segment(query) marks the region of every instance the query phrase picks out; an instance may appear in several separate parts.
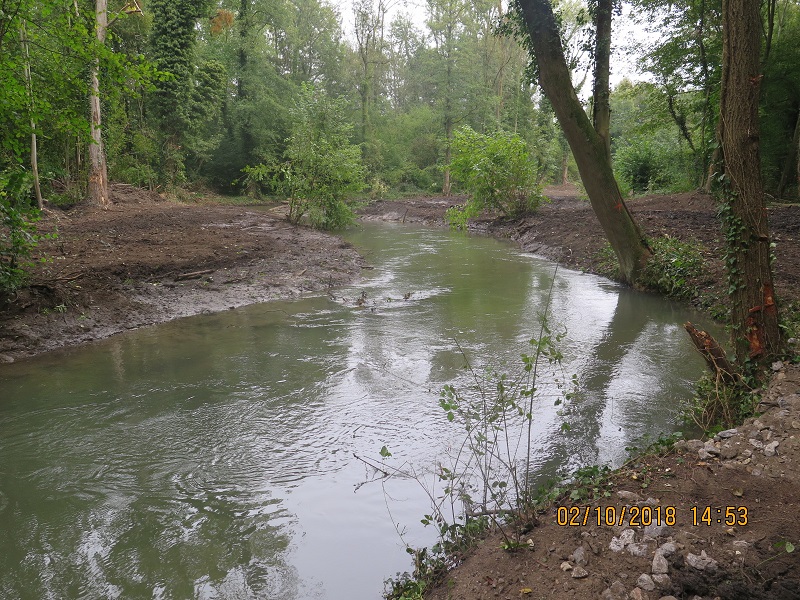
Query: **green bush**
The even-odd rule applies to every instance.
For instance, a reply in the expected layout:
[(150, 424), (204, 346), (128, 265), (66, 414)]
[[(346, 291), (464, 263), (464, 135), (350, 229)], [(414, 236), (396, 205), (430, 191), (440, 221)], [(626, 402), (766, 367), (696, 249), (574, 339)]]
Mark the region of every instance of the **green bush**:
[(32, 184), (31, 175), (20, 168), (0, 172), (0, 298), (14, 291), (23, 285), (27, 276), (25, 259), (29, 257), (40, 237), (36, 235), (34, 224), (38, 217), (38, 210), (31, 207), (29, 201)]
[(678, 192), (692, 189), (696, 183), (692, 176), (691, 156), (682, 148), (678, 142), (664, 135), (655, 134), (651, 136), (636, 137), (617, 149), (614, 155), (614, 167), (621, 188), (628, 188), (635, 194), (641, 194), (659, 192)]
[(648, 288), (656, 290), (668, 296), (680, 299), (689, 299), (696, 295), (697, 291), (691, 280), (701, 274), (703, 263), (702, 256), (698, 247), (669, 236), (651, 239), (649, 243), (653, 251), (653, 255), (640, 276), (639, 283)]
[(285, 154), (285, 162), (278, 165), (259, 165), (245, 168), (246, 181), (270, 182), (279, 193), (289, 200), (289, 220), (296, 224), (307, 214), (312, 226), (323, 229), (338, 229), (348, 226), (356, 218), (352, 206), (356, 203), (350, 196), (364, 189), (365, 170), (361, 158), (361, 149), (348, 141), (352, 127), (345, 119), (345, 99), (333, 98), (309, 85), (304, 85), (294, 112), (295, 121)]
[(476, 216), (485, 209), (494, 209), (511, 218), (516, 218), (529, 211), (535, 210), (544, 200), (537, 183), (536, 163), (531, 159), (524, 140), (518, 135), (501, 131), (489, 135), (477, 133), (469, 127), (464, 127), (456, 132), (453, 145), (453, 158), (450, 171), (471, 196), (466, 205), (448, 210), (447, 217), (451, 224), (458, 227), (465, 226), (467, 219)]

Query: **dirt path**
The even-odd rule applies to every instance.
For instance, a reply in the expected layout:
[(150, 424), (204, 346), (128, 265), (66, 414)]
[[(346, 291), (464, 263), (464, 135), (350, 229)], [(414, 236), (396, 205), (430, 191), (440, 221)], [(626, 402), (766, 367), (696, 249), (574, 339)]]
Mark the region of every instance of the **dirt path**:
[(118, 184), (112, 188), (113, 205), (108, 211), (87, 208), (52, 212), (41, 222), (42, 231), (58, 231), (58, 239), (43, 242), (38, 250), (49, 259), (35, 268), (31, 287), (23, 290), (5, 307), (0, 307), (0, 361), (9, 362), (56, 348), (88, 342), (134, 328), (206, 312), (215, 312), (271, 299), (296, 297), (304, 293), (341, 285), (359, 276), (363, 262), (354, 247), (334, 236), (295, 226), (261, 208), (246, 208), (206, 204), (189, 205), (163, 201), (157, 194)]

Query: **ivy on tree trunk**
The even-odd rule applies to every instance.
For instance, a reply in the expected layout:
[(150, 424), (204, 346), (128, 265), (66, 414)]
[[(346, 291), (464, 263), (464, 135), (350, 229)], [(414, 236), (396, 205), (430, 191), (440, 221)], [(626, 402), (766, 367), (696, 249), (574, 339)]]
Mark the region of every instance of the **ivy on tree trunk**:
[(758, 106), (762, 76), (759, 58), (761, 47), (761, 29), (752, 25), (760, 20), (759, 0), (723, 0), (723, 50), (719, 132), (724, 165), (722, 217), (727, 243), (727, 263), (731, 303), (732, 341), (740, 366), (749, 362), (762, 363), (772, 360), (779, 352), (780, 334), (770, 261), (770, 237), (760, 167)]

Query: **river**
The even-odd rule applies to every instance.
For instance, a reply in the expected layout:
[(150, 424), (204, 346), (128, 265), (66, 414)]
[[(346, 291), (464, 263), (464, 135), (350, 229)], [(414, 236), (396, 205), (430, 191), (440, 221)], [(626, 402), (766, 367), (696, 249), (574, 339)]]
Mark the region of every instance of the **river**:
[[(514, 375), (521, 370), (520, 355), (540, 330), (540, 316), (546, 308), (551, 330), (565, 333), (559, 344), (564, 375), (576, 375), (584, 391), (565, 414), (554, 387), (543, 385), (533, 407), (532, 467), (537, 478), (595, 462), (618, 463), (636, 440), (676, 429), (676, 413), (704, 368), (682, 328), (684, 320), (696, 318), (686, 307), (520, 253), (508, 244), (489, 238), (411, 226), (366, 224), (346, 235), (374, 266), (358, 284), (322, 296), (257, 305), (220, 314), (194, 317), (127, 333), (94, 344), (56, 352), (0, 368), (0, 597), (12, 599), (142, 598), (371, 600), (380, 597), (385, 579), (412, 567), (403, 546), (435, 542), (435, 531), (419, 524), (430, 505), (419, 482), (404, 477), (381, 481), (362, 459), (417, 472), (422, 480), (464, 437), (438, 405), (439, 392), (447, 383), (468, 391), (473, 375), (489, 368)], [(379, 456), (384, 445), (393, 456)]]

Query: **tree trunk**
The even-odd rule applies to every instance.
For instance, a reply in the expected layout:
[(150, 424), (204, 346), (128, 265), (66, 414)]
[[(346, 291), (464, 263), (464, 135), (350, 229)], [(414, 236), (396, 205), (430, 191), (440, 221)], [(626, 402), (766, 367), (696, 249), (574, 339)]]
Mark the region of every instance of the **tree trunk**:
[(635, 283), (640, 272), (652, 254), (644, 238), (625, 204), (608, 160), (604, 142), (592, 126), (576, 94), (564, 56), (560, 36), (549, 0), (518, 0), (538, 66), (540, 86), (551, 103), (574, 156), (593, 209), (618, 259), (623, 280), (629, 283)]
[[(794, 169), (798, 155), (800, 140), (800, 107), (798, 107), (798, 113), (795, 128), (782, 173), (779, 185), (776, 193), (778, 200), (784, 197), (786, 188), (788, 185), (791, 174)], [(798, 179), (798, 193), (800, 193), (800, 179)]]
[(609, 163), (611, 159), (610, 142), (610, 65), (611, 43), (612, 9), (612, 0), (597, 0), (595, 19), (596, 28), (595, 43), (595, 57), (593, 91), (593, 125), (598, 135), (602, 138)]
[(34, 112), (33, 88), (31, 74), (29, 47), (25, 27), (23, 22), (20, 32), (20, 40), (24, 56), (24, 72), (28, 96), (29, 108), (31, 112), (30, 124), (31, 128), (30, 158), (33, 177), (34, 190), (39, 210), (44, 208), (41, 190), (38, 166), (38, 150), (36, 128), (36, 122), (33, 116)]
[(725, 175), (723, 194), (722, 218), (728, 244), (727, 259), (731, 304), (732, 344), (735, 349), (738, 363), (743, 366), (748, 362), (763, 363), (778, 355), (780, 344), (780, 332), (770, 264), (770, 238), (760, 170), (758, 106), (761, 78), (759, 56), (761, 48), (760, 28), (751, 26), (760, 22), (759, 0), (723, 0), (723, 54), (719, 128)]
[[(111, 203), (108, 193), (107, 168), (102, 138), (102, 128), (99, 83), (99, 57), (93, 61), (91, 72), (91, 88), (89, 100), (90, 108), (91, 134), (91, 143), (89, 149), (90, 164), (89, 168), (88, 187), (89, 201), (106, 209)], [(96, 31), (97, 39), (100, 44), (105, 44), (107, 25), (107, 0), (96, 0)]]

